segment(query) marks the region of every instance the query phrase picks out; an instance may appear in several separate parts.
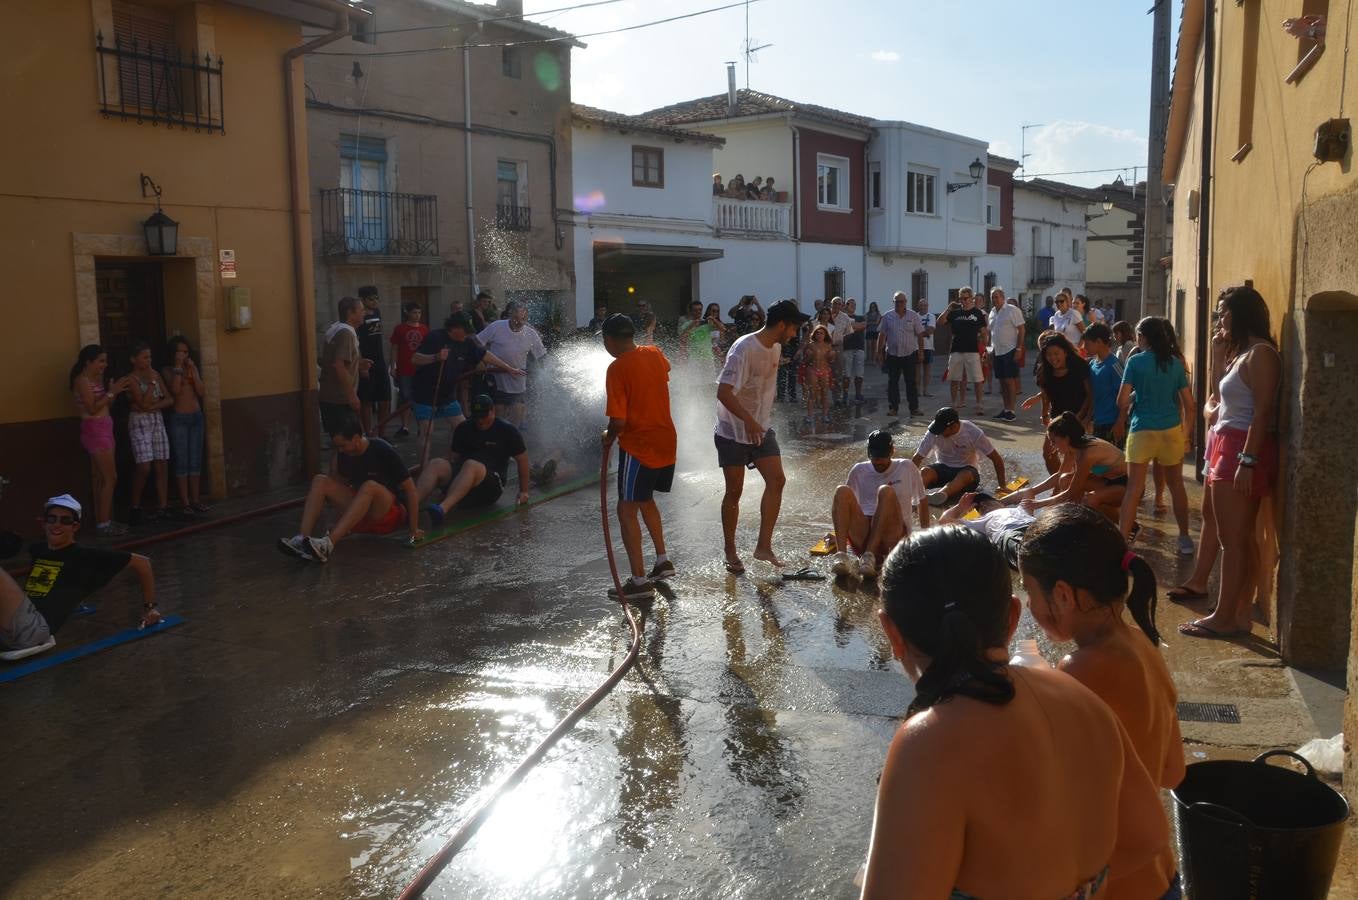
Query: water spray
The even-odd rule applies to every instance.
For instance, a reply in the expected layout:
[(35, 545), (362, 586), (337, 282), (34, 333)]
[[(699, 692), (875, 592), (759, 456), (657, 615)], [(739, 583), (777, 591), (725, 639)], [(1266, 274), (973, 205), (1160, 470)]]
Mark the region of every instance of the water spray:
[(468, 816), (435, 855), (431, 857), (399, 896), (403, 900), (421, 897), (458, 852), (467, 844), (492, 813), (496, 802), (516, 787), (543, 759), (552, 746), (564, 736), (616, 686), (635, 662), (640, 649), (641, 629), (623, 593), (612, 544), (608, 502), (608, 478), (609, 456), (608, 447), (601, 452), (600, 483), (600, 509), (605, 550), (612, 580), (625, 616), (632, 632), (632, 640), (626, 657), (594, 691), (554, 727), (552, 731), (527, 755), (517, 767), (497, 784)]

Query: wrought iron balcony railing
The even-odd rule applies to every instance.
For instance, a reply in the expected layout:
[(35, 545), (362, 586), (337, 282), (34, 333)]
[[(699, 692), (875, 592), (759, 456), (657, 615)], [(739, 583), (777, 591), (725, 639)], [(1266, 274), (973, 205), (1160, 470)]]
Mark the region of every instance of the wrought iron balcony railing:
[(531, 229), (531, 208), (526, 206), (519, 206), (498, 204), (496, 208), (496, 228), (500, 230), (513, 231), (527, 231)]
[(146, 42), (115, 36), (112, 46), (107, 46), (101, 31), (96, 37), (101, 112), (103, 116), (174, 126), (201, 131), (224, 133), (223, 78), (223, 58), (167, 46), (156, 46)]
[(439, 255), (437, 196), (341, 188), (321, 189), (322, 256), (357, 256), (435, 257)]

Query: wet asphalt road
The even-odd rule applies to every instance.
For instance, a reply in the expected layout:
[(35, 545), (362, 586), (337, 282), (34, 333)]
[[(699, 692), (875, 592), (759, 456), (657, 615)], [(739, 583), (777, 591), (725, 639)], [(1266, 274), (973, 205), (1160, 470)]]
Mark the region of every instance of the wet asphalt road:
[[(151, 548), (164, 608), (188, 620), (172, 631), (0, 687), (7, 761), (0, 785), (1, 896), (393, 897), (465, 812), (624, 656), (630, 632), (605, 592), (610, 582), (598, 527), (598, 489), (592, 487), (418, 550), (373, 537), (346, 541), (327, 567), (285, 560), (270, 545), (297, 526), (295, 510)], [(722, 483), (710, 442), (711, 400), (697, 395), (679, 413), (682, 458), (674, 492), (662, 502), (671, 554), (681, 574), (647, 612), (639, 666), (498, 809), (429, 895), (452, 897), (848, 897), (868, 840), (875, 783), (888, 741), (912, 694), (876, 624), (875, 598), (824, 582), (782, 583), (759, 563), (738, 579), (722, 570), (718, 510)], [(837, 416), (816, 435), (781, 406), (779, 428), (789, 479), (776, 545), (791, 563), (829, 526), (829, 495), (862, 453), (867, 430), (886, 423), (883, 406), (871, 400)], [(69, 647), (128, 626), (136, 591), (124, 585), (101, 594), (99, 614), (67, 625), (60, 642)], [(1041, 471), (1034, 422), (998, 423), (983, 423), (1017, 475)], [(753, 472), (744, 497), (740, 545), (752, 549), (760, 484)], [(898, 454), (909, 455), (927, 422), (901, 422)]]

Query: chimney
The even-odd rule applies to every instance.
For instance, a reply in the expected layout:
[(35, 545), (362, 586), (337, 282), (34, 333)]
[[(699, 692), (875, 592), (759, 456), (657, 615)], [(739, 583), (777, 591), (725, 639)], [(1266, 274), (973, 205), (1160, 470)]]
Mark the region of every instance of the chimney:
[(736, 65), (735, 61), (726, 63), (728, 80), (728, 116), (733, 117), (736, 113), (737, 108)]
[(500, 13), (504, 15), (516, 17), (521, 19), (523, 14), (523, 4), (522, 0), (497, 0), (496, 6)]

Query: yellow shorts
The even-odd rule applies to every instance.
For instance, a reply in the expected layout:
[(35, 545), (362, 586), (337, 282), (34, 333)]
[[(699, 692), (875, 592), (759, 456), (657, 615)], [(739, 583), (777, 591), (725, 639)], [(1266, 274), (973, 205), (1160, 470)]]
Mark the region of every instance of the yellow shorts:
[(1142, 430), (1129, 432), (1126, 443), (1126, 459), (1128, 463), (1147, 464), (1153, 461), (1165, 465), (1182, 465), (1185, 451), (1185, 440), (1181, 425), (1162, 430)]

